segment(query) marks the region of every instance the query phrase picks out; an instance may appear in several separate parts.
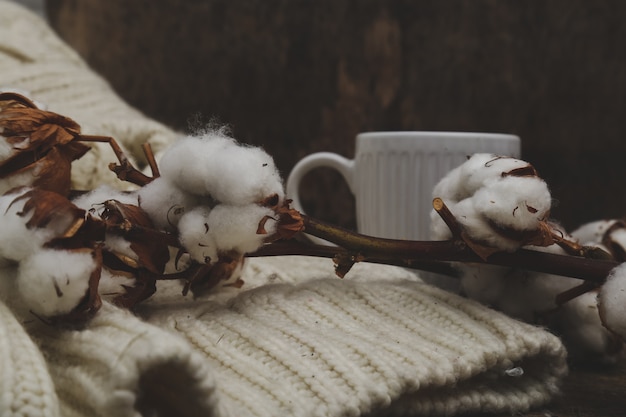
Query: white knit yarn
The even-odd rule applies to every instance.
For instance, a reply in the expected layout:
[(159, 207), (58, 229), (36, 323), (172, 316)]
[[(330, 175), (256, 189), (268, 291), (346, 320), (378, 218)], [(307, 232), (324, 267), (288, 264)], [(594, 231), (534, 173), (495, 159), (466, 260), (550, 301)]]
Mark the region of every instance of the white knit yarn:
[[(558, 339), (543, 330), (516, 321), (477, 304), (422, 283), (413, 273), (400, 268), (358, 263), (343, 281), (334, 276), (331, 260), (302, 257), (248, 259), (242, 289), (223, 288), (203, 299), (182, 298), (180, 283), (162, 282), (156, 295), (137, 310), (138, 317), (107, 304), (82, 331), (46, 325), (23, 311), (19, 317), (33, 341), (8, 309), (0, 304), (0, 416), (207, 416), (211, 415), (240, 416), (446, 415), (484, 411), (517, 412), (546, 403), (557, 390), (558, 382), (566, 371), (564, 350)], [(87, 133), (112, 135), (136, 155), (141, 144), (148, 139), (158, 151), (176, 136), (172, 131), (148, 119), (121, 101), (39, 18), (13, 4), (0, 0), (0, 86), (17, 87), (31, 92), (37, 100), (47, 103), (50, 109), (76, 119)], [(105, 166), (113, 159), (105, 146), (102, 152), (89, 152), (75, 171), (75, 188), (89, 188), (112, 179)], [(7, 273), (0, 273), (0, 280), (12, 279)]]
[(48, 368), (56, 387), (63, 417), (103, 416), (130, 417), (161, 415), (171, 415), (191, 417), (218, 415), (219, 409), (215, 393), (214, 374), (203, 357), (192, 351), (184, 341), (138, 319), (128, 312), (106, 304), (86, 329), (66, 330), (33, 322), (29, 330), (48, 359)]
[[(309, 416), (357, 415), (368, 413), (387, 415), (443, 415), (482, 410), (515, 412), (546, 403), (557, 390), (558, 382), (565, 372), (564, 349), (555, 337), (534, 327), (517, 322), (477, 304), (422, 283), (411, 273), (395, 267), (361, 264), (344, 281), (333, 277), (331, 261), (302, 257), (282, 257), (271, 259), (251, 259), (242, 279), (255, 287), (234, 297), (215, 297), (202, 303), (170, 298), (165, 290), (141, 308), (141, 315), (147, 320), (186, 338), (197, 350), (205, 355), (215, 373), (220, 400), (231, 415), (250, 416), (284, 415)], [(506, 370), (519, 366), (526, 371), (521, 377), (507, 376)], [(269, 280), (274, 284), (258, 285)]]
[(0, 302), (0, 415), (4, 417), (24, 417), (33, 416), (50, 417), (59, 416), (59, 407), (54, 385), (48, 373), (46, 363), (41, 353), (4, 303)]
[[(177, 134), (161, 124), (147, 118), (119, 98), (113, 91), (107, 82), (88, 68), (75, 51), (62, 42), (41, 18), (13, 3), (0, 0), (0, 88), (17, 88), (29, 93), (31, 97), (46, 105), (48, 110), (71, 117), (82, 126), (82, 133), (114, 137), (128, 151), (127, 156), (144, 162), (142, 144), (148, 142), (158, 157), (163, 149), (175, 140)], [(93, 189), (96, 184), (105, 182), (117, 186), (121, 184), (108, 168), (108, 163), (117, 161), (108, 144), (92, 143), (92, 150), (73, 164), (72, 177), (75, 189)]]

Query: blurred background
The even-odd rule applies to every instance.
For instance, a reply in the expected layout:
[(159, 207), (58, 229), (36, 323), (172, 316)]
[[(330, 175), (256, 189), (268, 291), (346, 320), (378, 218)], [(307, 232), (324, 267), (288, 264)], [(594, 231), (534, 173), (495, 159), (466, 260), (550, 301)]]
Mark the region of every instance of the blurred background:
[[(570, 229), (586, 221), (608, 217), (622, 217), (626, 212), (626, 118), (624, 114), (626, 95), (626, 49), (621, 42), (626, 38), (626, 2), (619, 0), (325, 0), (106, 0), (48, 0), (28, 2), (43, 5), (50, 23), (121, 96), (148, 115), (183, 131), (214, 118), (231, 126), (234, 136), (243, 142), (261, 145), (274, 157), (285, 178), (298, 159), (317, 151), (333, 151), (351, 158), (354, 154), (354, 138), (358, 132), (388, 130), (452, 130), (512, 133), (522, 137), (522, 157), (533, 164), (549, 184), (556, 202), (552, 215)], [(307, 177), (301, 195), (308, 214), (349, 227), (354, 227), (354, 202), (339, 175), (321, 169)]]

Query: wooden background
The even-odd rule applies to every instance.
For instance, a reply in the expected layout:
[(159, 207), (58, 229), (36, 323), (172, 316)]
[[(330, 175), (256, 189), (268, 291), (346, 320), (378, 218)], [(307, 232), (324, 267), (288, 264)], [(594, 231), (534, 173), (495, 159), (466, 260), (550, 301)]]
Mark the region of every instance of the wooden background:
[[(285, 177), (297, 160), (314, 151), (333, 151), (352, 158), (356, 133), (363, 131), (390, 130), (454, 130), (514, 133), (522, 136), (523, 158), (533, 163), (550, 185), (556, 202), (552, 215), (570, 229), (586, 221), (607, 217), (620, 217), (626, 213), (626, 119), (624, 115), (626, 95), (626, 2), (618, 0), (391, 0), (383, 1), (361, 0), (185, 0), (47, 0), (48, 15), (54, 27), (128, 101), (156, 119), (185, 130), (197, 114), (229, 124), (238, 140), (264, 146), (275, 158)], [(347, 188), (334, 173), (320, 172), (307, 178), (302, 193), (309, 214), (343, 225), (354, 226), (353, 200), (347, 197)]]
[[(333, 151), (352, 158), (355, 134), (362, 131), (389, 130), (457, 130), (514, 133), (523, 137), (523, 157), (534, 164), (550, 185), (557, 204), (552, 214), (570, 228), (592, 219), (623, 216), (626, 212), (626, 46), (626, 0), (313, 0), (106, 0), (47, 0), (47, 11), (54, 28), (98, 71), (105, 76), (125, 99), (151, 116), (179, 129), (187, 129), (190, 120), (215, 117), (231, 126), (238, 140), (264, 146), (274, 156), (285, 177), (297, 160), (314, 151)], [(626, 407), (624, 363), (616, 369), (575, 363), (565, 384), (563, 396), (544, 409), (534, 411), (527, 416), (622, 416)], [(348, 187), (329, 171), (310, 176), (302, 190), (310, 214), (347, 226), (354, 226), (353, 201), (346, 196)]]

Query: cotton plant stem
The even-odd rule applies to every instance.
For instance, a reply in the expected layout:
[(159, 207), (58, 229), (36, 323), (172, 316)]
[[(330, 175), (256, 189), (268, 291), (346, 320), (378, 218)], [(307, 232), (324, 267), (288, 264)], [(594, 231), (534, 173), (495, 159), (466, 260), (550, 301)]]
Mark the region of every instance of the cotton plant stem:
[(292, 241), (284, 243), (277, 242), (266, 246), (251, 256), (294, 255), (307, 255), (333, 258), (339, 255), (352, 255), (362, 261), (408, 266), (420, 269), (421, 265), (432, 267), (434, 262), (452, 262), (479, 263), (518, 268), (570, 277), (600, 284), (604, 282), (609, 273), (618, 263), (614, 261), (584, 258), (578, 256), (553, 254), (525, 249), (521, 249), (513, 253), (500, 252), (492, 254), (486, 261), (478, 256), (463, 242), (458, 240), (438, 241), (411, 241), (380, 238), (360, 234), (302, 215), (305, 233), (321, 238), (338, 245), (338, 247), (313, 245), (308, 245)]

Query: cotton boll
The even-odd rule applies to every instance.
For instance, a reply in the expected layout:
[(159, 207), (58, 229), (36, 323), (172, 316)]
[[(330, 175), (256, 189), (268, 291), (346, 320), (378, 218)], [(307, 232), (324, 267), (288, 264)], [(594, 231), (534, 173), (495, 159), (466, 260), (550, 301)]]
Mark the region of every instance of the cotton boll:
[(231, 148), (237, 146), (233, 139), (220, 134), (208, 133), (202, 136), (188, 136), (180, 139), (166, 149), (159, 164), (159, 168), (162, 177), (167, 179), (182, 190), (192, 194), (206, 196), (210, 194), (210, 190), (206, 189), (205, 182), (208, 177), (215, 179), (215, 163), (220, 164), (219, 155), (226, 148)]
[(473, 155), (466, 163), (461, 166), (461, 178), (463, 178), (462, 187), (463, 193), (468, 197), (472, 195), (481, 188), (487, 186), (491, 183), (500, 180), (506, 173), (530, 166), (528, 162), (510, 157), (482, 153)]
[(261, 234), (257, 233), (261, 221), (266, 217), (270, 218), (276, 214), (271, 209), (253, 204), (242, 206), (234, 206), (222, 204), (213, 208), (208, 217), (209, 232), (213, 235), (219, 251), (224, 252), (234, 250), (242, 254), (252, 252), (259, 248), (263, 243), (266, 236), (275, 232), (276, 228), (276, 222), (271, 219), (265, 223), (265, 229), (268, 234)]
[(27, 169), (16, 173), (12, 173), (12, 174), (0, 179), (0, 194), (3, 194), (13, 189), (20, 187), (31, 187), (38, 178), (38, 169)]
[(51, 228), (28, 228), (26, 224), (32, 216), (28, 214), (23, 216), (19, 215), (23, 210), (27, 199), (15, 200), (30, 190), (29, 188), (24, 188), (1, 196), (0, 197), (0, 228), (2, 235), (0, 242), (0, 258), (13, 261), (19, 261), (41, 249), (46, 242), (55, 237), (55, 230)]
[(549, 214), (551, 203), (551, 196), (546, 183), (538, 178), (528, 177), (506, 177), (478, 190), (472, 198), (475, 207), (478, 212), (490, 221), (501, 227), (521, 231), (534, 230), (538, 228), (541, 221), (546, 219)]
[(232, 139), (219, 134), (209, 134), (199, 137), (187, 137), (180, 140), (169, 148), (164, 154), (160, 164), (161, 175), (179, 188), (189, 193), (201, 196), (209, 196), (222, 203), (242, 205), (258, 202), (274, 194), (278, 195), (280, 203), (284, 196), (282, 181), (273, 160), (266, 152), (259, 148), (239, 145)]
[(3, 127), (0, 127), (0, 163), (4, 161), (15, 154), (15, 149), (14, 145), (9, 143), (4, 136), (1, 135), (4, 129)]
[(138, 198), (135, 192), (126, 192), (114, 189), (107, 185), (103, 185), (87, 193), (81, 195), (72, 200), (72, 203), (78, 207), (87, 211), (98, 213), (100, 208), (103, 208), (104, 201), (113, 200), (121, 202), (119, 203), (137, 205), (138, 203)]
[(500, 180), (504, 174), (517, 169), (529, 166), (528, 162), (508, 157), (498, 156), (494, 154), (484, 153), (478, 153), (473, 155), (465, 162), (456, 168), (450, 171), (433, 189), (433, 198), (438, 197), (442, 199), (448, 204), (460, 201), (470, 197), (477, 191), (491, 182)]
[(220, 202), (233, 205), (244, 205), (259, 202), (268, 197), (274, 195), (278, 196), (278, 204), (285, 197), (281, 178), (272, 158), (261, 148), (239, 146), (224, 149), (219, 155), (219, 164), (213, 166), (214, 170), (205, 179), (205, 185), (215, 199)]
[(596, 292), (588, 292), (565, 303), (559, 312), (554, 316), (550, 325), (560, 334), (572, 357), (585, 359), (596, 358), (605, 361), (613, 361), (621, 348), (621, 342), (603, 326), (598, 309), (598, 301)]
[(178, 224), (179, 238), (182, 245), (189, 254), (192, 259), (200, 263), (212, 263), (218, 260), (217, 246), (214, 236), (209, 226), (209, 217), (211, 210), (209, 207), (199, 206), (187, 212), (182, 215)]
[(618, 220), (600, 220), (587, 223), (581, 226), (572, 232), (571, 231), (571, 235), (581, 243), (594, 242), (598, 243), (602, 241), (606, 233)]
[[(472, 241), (505, 251), (515, 251), (521, 246), (521, 242), (519, 241), (502, 235), (493, 229), (492, 225), (489, 224), (488, 219), (477, 210), (475, 206), (475, 202), (473, 198), (469, 198), (449, 207), (457, 222), (462, 225), (468, 236)], [(452, 238), (452, 234), (444, 221), (433, 216), (431, 227), (431, 236), (435, 239), (444, 240)]]
[(131, 242), (118, 235), (107, 233), (105, 237), (104, 245), (104, 249), (105, 249), (115, 254), (122, 255), (129, 258), (134, 261), (138, 261), (138, 257), (136, 253), (131, 249)]
[(201, 197), (182, 190), (165, 177), (160, 177), (143, 187), (138, 191), (139, 201), (139, 205), (148, 215), (157, 229), (173, 232), (183, 214), (189, 211), (196, 206), (204, 202)]
[(98, 287), (99, 294), (106, 300), (111, 301), (116, 297), (126, 293), (128, 288), (134, 287), (136, 282), (136, 278), (115, 273), (103, 267)]
[(54, 250), (44, 249), (23, 260), (20, 264), (16, 283), (19, 294), (30, 310), (36, 314), (46, 317), (51, 317), (70, 313), (83, 299), (88, 292), (90, 276), (97, 266), (95, 261), (90, 252), (73, 252), (61, 250)]
[(626, 263), (622, 263), (611, 271), (606, 281), (601, 288), (598, 295), (600, 315), (605, 326), (612, 331), (620, 335), (622, 339), (626, 340)]

